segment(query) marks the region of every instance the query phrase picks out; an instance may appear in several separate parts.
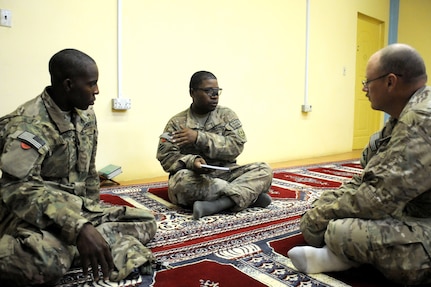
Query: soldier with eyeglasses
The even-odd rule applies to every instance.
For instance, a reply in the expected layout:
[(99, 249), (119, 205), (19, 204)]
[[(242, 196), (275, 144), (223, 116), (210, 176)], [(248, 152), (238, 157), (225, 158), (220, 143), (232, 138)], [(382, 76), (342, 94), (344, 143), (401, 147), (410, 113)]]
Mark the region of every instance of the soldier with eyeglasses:
[(390, 117), (381, 131), (372, 136), (360, 159), (364, 169), (362, 174), (336, 190), (325, 191), (313, 204), (311, 209), (302, 217), (300, 227), (305, 239), (311, 246), (295, 247), (287, 253), (290, 258), (299, 271), (307, 273), (342, 271), (365, 264), (372, 265), (391, 281), (404, 285), (414, 285), (431, 283), (431, 118), (431, 86), (426, 86), (427, 76), (424, 61), (415, 49), (405, 44), (392, 44), (378, 51), (369, 58), (366, 70), (367, 79), (363, 83), (363, 90), (370, 101), (372, 109), (386, 112)]
[[(214, 74), (206, 71), (198, 71), (192, 75), (189, 87), (189, 93), (192, 99), (190, 107), (174, 116), (169, 120), (159, 141), (157, 157), (165, 171), (169, 173), (168, 194), (172, 203), (188, 208), (193, 208), (193, 218), (197, 219), (226, 210), (233, 211), (240, 211), (250, 206), (265, 207), (271, 203), (271, 199), (268, 193), (272, 180), (272, 170), (268, 164), (263, 162), (257, 162), (244, 165), (238, 165), (236, 159), (243, 150), (246, 138), (242, 125), (235, 112), (228, 108), (218, 105), (220, 95), (222, 91)], [(215, 169), (201, 166), (206, 164), (224, 169)]]

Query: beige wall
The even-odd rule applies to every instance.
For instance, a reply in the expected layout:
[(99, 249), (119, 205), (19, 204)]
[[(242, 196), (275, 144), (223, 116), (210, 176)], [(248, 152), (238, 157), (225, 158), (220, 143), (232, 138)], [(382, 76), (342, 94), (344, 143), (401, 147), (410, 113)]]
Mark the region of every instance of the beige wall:
[(12, 28), (0, 27), (0, 115), (11, 111), (19, 104), (39, 94), (49, 82), (47, 67), (48, 59), (58, 50), (68, 47), (80, 49), (92, 56), (98, 64), (100, 72), (99, 84), (100, 92), (95, 105), (100, 133), (97, 163), (99, 168), (109, 163), (122, 165), (124, 173), (116, 178), (121, 181), (166, 175), (155, 157), (159, 136), (170, 116), (188, 107), (191, 101), (188, 92), (188, 82), (193, 72), (203, 69), (211, 71), (218, 77), (220, 87), (224, 89), (219, 102), (236, 111), (242, 121), (249, 141), (239, 159), (240, 163), (256, 161), (274, 162), (325, 155), (350, 151), (352, 146), (356, 26), (357, 12), (362, 13), (388, 23), (389, 15), (389, 0), (310, 0), (309, 101), (313, 108), (310, 114), (301, 114), (304, 97), (306, 0), (221, 0), (217, 1), (199, 0), (123, 0), (123, 51), (123, 95), (132, 99), (132, 109), (125, 112), (112, 112), (111, 99), (117, 97), (117, 65), (116, 0), (67, 1), (63, 0), (0, 0), (0, 8), (12, 10)]

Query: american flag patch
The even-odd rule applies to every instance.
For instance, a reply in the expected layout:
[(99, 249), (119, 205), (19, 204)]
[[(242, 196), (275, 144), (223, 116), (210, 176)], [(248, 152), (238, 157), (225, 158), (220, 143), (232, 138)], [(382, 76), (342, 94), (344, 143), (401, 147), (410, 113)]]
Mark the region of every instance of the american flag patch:
[(37, 149), (38, 150), (45, 145), (45, 143), (42, 139), (35, 135), (29, 132), (25, 131), (18, 135), (18, 137), (17, 138), (29, 145)]

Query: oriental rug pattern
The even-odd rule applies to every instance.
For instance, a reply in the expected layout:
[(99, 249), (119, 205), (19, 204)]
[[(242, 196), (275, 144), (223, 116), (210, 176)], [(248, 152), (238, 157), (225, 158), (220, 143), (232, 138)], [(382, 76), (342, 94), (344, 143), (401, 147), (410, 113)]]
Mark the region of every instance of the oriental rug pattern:
[[(117, 285), (92, 285), (96, 286), (138, 286), (142, 287), (189, 286), (218, 286), (222, 287), (239, 286), (349, 286), (335, 278), (322, 274), (305, 275), (296, 271), (282, 248), (275, 247), (286, 241), (291, 242), (300, 236), (299, 225), (300, 216), (310, 208), (310, 203), (325, 190), (337, 188), (356, 174), (360, 174), (361, 168), (357, 160), (275, 170), (270, 194), (274, 201), (266, 208), (250, 208), (237, 213), (224, 212), (224, 213), (193, 220), (191, 210), (180, 208), (170, 203), (167, 198), (167, 183), (163, 182), (145, 185), (139, 185), (105, 188), (101, 190), (101, 199), (110, 204), (125, 204), (149, 209), (155, 214), (159, 230), (152, 241), (147, 245), (164, 267), (150, 276), (142, 276), (134, 282), (124, 282)], [(58, 286), (81, 286), (76, 282), (79, 272), (72, 276), (66, 276)]]

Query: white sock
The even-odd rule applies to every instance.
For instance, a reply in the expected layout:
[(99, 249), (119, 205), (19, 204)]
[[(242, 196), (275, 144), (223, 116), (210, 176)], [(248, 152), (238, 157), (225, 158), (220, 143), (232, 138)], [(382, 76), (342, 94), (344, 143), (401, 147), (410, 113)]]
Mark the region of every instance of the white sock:
[(357, 266), (357, 264), (353, 262), (347, 262), (343, 260), (338, 257), (331, 251), (325, 246), (321, 248), (317, 248), (309, 246), (301, 246), (292, 248), (288, 252), (288, 256), (291, 260), (293, 264), (300, 272), (307, 273), (314, 273), (331, 272), (348, 270), (352, 267)]

